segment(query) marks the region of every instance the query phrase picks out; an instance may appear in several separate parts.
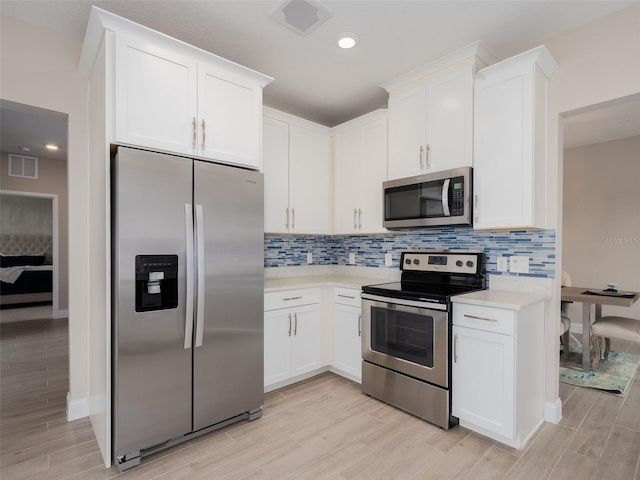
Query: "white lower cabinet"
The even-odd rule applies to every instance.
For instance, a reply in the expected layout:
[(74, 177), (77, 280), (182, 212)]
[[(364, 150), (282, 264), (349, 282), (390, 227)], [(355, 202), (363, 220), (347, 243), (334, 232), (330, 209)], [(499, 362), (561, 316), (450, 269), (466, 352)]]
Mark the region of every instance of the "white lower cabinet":
[(320, 291), (316, 288), (310, 289), (299, 289), (265, 293), (264, 336), (264, 385), (267, 387), (316, 370), (322, 366), (321, 347), (322, 330), (321, 325)]
[(360, 290), (334, 287), (333, 292), (332, 355), (332, 371), (357, 382), (361, 382), (361, 319)]
[(460, 419), (460, 425), (516, 448), (522, 448), (543, 422), (544, 396), (544, 303), (538, 301), (532, 304), (506, 304), (503, 308), (454, 302), (453, 311), (452, 394), (452, 414)]

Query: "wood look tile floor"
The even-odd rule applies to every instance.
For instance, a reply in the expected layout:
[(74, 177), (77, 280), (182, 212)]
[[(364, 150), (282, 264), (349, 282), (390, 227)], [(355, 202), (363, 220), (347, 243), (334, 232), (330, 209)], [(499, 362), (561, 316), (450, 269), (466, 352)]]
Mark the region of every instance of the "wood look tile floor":
[[(593, 479), (640, 480), (640, 380), (637, 376), (625, 398), (560, 384), (564, 416), (559, 424), (545, 424), (524, 451), (517, 451), (460, 427), (445, 431), (362, 394), (358, 385), (329, 373), (266, 395), (263, 419), (236, 424), (145, 459), (140, 466), (122, 474), (104, 466), (88, 419), (66, 422), (65, 399), (68, 388), (67, 325), (65, 320), (34, 320), (1, 325), (1, 357), (0, 476), (3, 480), (26, 479), (173, 479), (328, 479), (333, 480), (364, 479)], [(618, 344), (617, 349), (634, 349), (638, 346)]]

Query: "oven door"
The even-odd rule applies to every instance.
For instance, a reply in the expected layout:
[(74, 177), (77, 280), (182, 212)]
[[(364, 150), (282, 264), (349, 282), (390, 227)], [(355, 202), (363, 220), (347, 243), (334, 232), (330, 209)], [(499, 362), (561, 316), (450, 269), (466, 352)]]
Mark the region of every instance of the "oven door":
[(447, 305), (434, 304), (362, 294), (362, 352), (363, 360), (445, 388), (449, 388), (449, 327)]

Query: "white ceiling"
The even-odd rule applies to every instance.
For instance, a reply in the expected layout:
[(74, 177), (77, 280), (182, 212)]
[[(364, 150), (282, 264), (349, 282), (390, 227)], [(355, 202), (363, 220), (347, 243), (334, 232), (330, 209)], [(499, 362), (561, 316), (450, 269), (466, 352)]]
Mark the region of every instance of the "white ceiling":
[[(304, 38), (272, 20), (268, 14), (280, 1), (109, 0), (105, 1), (75, 0), (1, 0), (0, 13), (82, 41), (92, 4), (271, 76), (276, 80), (264, 89), (264, 104), (330, 127), (387, 105), (387, 92), (378, 86), (384, 83), (478, 40), (483, 41), (501, 59), (542, 43), (546, 39), (640, 2), (604, 0), (560, 1), (482, 1), (387, 0), (383, 1), (324, 1), (334, 13), (329, 20)], [(610, 109), (606, 115), (565, 120), (565, 142), (574, 146), (584, 141), (576, 138), (593, 122), (595, 131), (603, 133), (613, 127), (618, 138), (630, 135), (634, 122), (623, 123), (629, 118), (638, 119), (637, 110), (624, 110), (618, 118), (617, 109)], [(352, 51), (342, 51), (335, 47), (334, 38), (343, 31), (357, 32), (361, 43)], [(8, 141), (9, 129), (17, 120), (4, 121), (8, 113), (2, 110), (2, 145), (29, 143), (26, 139)], [(42, 143), (43, 139), (37, 137), (32, 144)], [(601, 138), (588, 133), (586, 139)], [(33, 126), (24, 135), (37, 131)], [(640, 134), (639, 126), (631, 134)], [(610, 127), (602, 128), (604, 120)]]

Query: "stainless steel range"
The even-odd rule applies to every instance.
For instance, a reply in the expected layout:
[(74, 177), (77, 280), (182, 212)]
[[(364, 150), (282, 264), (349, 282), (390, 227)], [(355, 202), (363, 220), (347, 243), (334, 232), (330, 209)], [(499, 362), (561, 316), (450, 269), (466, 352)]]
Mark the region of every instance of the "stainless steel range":
[(484, 257), (482, 253), (420, 250), (401, 252), (401, 281), (363, 287), (362, 300), (362, 392), (393, 405), (446, 429), (458, 422), (451, 415), (451, 398), (450, 394), (451, 376), (451, 296), (485, 288)]

